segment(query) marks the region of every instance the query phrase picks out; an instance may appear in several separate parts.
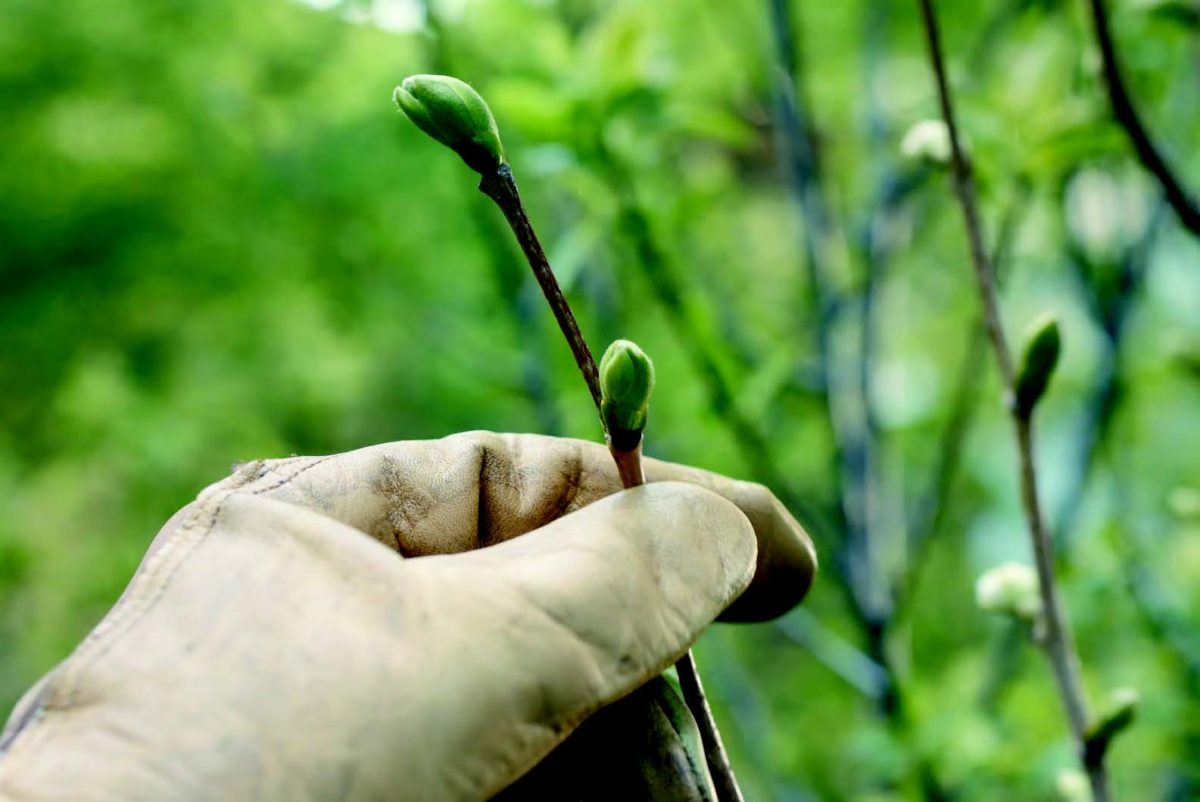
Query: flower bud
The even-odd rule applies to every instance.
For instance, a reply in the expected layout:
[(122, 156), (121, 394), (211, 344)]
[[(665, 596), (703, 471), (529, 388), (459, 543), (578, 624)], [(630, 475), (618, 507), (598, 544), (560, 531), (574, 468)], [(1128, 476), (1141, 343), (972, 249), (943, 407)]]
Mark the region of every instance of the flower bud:
[(620, 339), (613, 342), (604, 353), (599, 366), (599, 375), (602, 399), (601, 414), (614, 446), (623, 450), (636, 445), (646, 424), (654, 380), (654, 369), (650, 359), (634, 342)]
[(1059, 769), (1056, 778), (1056, 788), (1059, 799), (1063, 802), (1092, 802), (1092, 796), (1088, 779), (1086, 775), (1078, 769), (1070, 768)]
[(470, 86), (457, 78), (439, 75), (415, 75), (407, 78), (395, 89), (393, 97), (399, 108), (425, 133), (453, 150), (473, 169), (482, 174), (496, 170), (504, 161), (504, 152), (494, 117), (483, 98)]
[(900, 149), (903, 156), (909, 159), (918, 160), (939, 166), (947, 166), (951, 160), (951, 142), (948, 127), (942, 119), (927, 119), (916, 122), (908, 129), (902, 139)]
[(1058, 322), (1052, 315), (1040, 318), (1031, 326), (1020, 368), (1017, 375), (1014, 391), (1014, 403), (1016, 412), (1023, 417), (1029, 416), (1047, 388), (1059, 359), (1061, 344)]
[(1030, 566), (1014, 562), (1010, 562), (989, 570), (980, 576), (976, 583), (976, 603), (984, 611), (1010, 615), (1028, 621), (1035, 621), (1041, 612), (1041, 601), (1036, 573)]
[(1084, 740), (1085, 760), (1095, 763), (1101, 762), (1115, 739), (1134, 722), (1140, 701), (1140, 694), (1136, 689), (1128, 687), (1119, 687), (1111, 692), (1103, 713), (1089, 729)]

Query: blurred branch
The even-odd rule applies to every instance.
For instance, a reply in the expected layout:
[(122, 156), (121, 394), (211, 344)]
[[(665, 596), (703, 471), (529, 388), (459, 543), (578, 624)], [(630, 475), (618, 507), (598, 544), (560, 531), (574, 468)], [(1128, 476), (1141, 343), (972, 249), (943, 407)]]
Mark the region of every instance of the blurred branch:
[[(837, 471), (834, 475), (835, 495), (840, 501), (846, 537), (841, 554), (836, 555), (850, 582), (851, 610), (866, 639), (867, 656), (878, 669), (872, 699), (896, 736), (904, 740), (913, 753), (915, 776), (927, 799), (949, 799), (949, 793), (940, 785), (928, 760), (910, 743), (908, 715), (901, 684), (890, 655), (887, 642), (893, 611), (889, 584), (876, 553), (884, 528), (873, 513), (879, 510), (878, 475), (874, 449), (879, 430), (874, 410), (871, 382), (877, 321), (875, 295), (886, 261), (876, 239), (877, 229), (914, 187), (914, 181), (885, 179), (876, 207), (859, 236), (865, 271), (860, 302), (860, 336), (857, 372), (858, 409), (839, 420), (840, 390), (832, 362), (832, 336), (838, 310), (843, 305), (829, 288), (829, 250), (833, 232), (823, 181), (817, 135), (803, 80), (805, 73), (795, 36), (790, 0), (767, 0), (775, 51), (776, 107), (791, 193), (801, 216), (804, 231), (803, 252), (808, 275), (818, 368), (826, 422), (831, 435)], [(884, 22), (884, 8), (868, 11), (868, 59)], [(873, 104), (869, 126), (877, 141), (882, 129)], [(867, 94), (875, 101), (872, 85)]]
[[(802, 244), (809, 283), (817, 368), (824, 403), (825, 421), (830, 432), (836, 466), (834, 495), (838, 502), (838, 523), (845, 528), (848, 543), (860, 541), (859, 511), (849, 504), (846, 485), (850, 480), (852, 459), (847, 452), (831, 400), (834, 384), (830, 350), (836, 305), (827, 288), (828, 274), (825, 251), (829, 234), (829, 215), (821, 184), (819, 159), (815, 132), (802, 87), (793, 77), (798, 74), (800, 60), (793, 33), (789, 0), (768, 0), (774, 44), (776, 49), (774, 76), (776, 81), (777, 111), (782, 139), (782, 150), (786, 153), (790, 192), (801, 214), (805, 233)], [(852, 592), (861, 593), (863, 583), (855, 577)]]
[[(495, 283), (510, 311), (516, 335), (520, 343), (522, 384), (533, 404), (540, 431), (546, 434), (557, 434), (562, 432), (562, 420), (550, 387), (543, 337), (538, 329), (537, 312), (541, 302), (535, 291), (526, 268), (509, 245), (507, 233), (488, 207), (472, 201), (469, 205), (472, 221), (484, 242), (495, 244), (484, 247)], [(432, 0), (420, 0), (428, 32), (427, 57), (432, 72), (453, 74), (447, 41), (448, 35)]]
[(1072, 254), (1071, 262), (1079, 273), (1084, 293), (1107, 343), (1098, 376), (1085, 403), (1075, 469), (1071, 475), (1071, 483), (1060, 507), (1055, 528), (1059, 560), (1069, 557), (1075, 524), (1100, 447), (1105, 441), (1119, 407), (1122, 391), (1119, 372), (1127, 320), (1137, 302), (1151, 263), (1151, 251), (1161, 229), (1162, 209), (1160, 205), (1137, 242), (1122, 252), (1117, 269), (1116, 285), (1105, 292), (1087, 278), (1089, 272), (1086, 255), (1078, 252)]
[(801, 646), (810, 653), (823, 665), (868, 698), (878, 702), (884, 697), (889, 681), (886, 669), (829, 629), (802, 606), (775, 622), (775, 627), (791, 641)]
[(1102, 61), (1104, 78), (1114, 117), (1126, 134), (1144, 168), (1154, 176), (1163, 189), (1165, 197), (1183, 225), (1196, 236), (1200, 238), (1200, 206), (1184, 187), (1156, 146), (1135, 107), (1121, 73), (1104, 0), (1089, 0), (1094, 32)]
[[(1038, 495), (1031, 416), (1020, 412), (1010, 404), (1018, 448), (1022, 502), (1035, 556), (1045, 626), (1044, 643), (1076, 743), (1077, 754), (1088, 776), (1095, 802), (1109, 802), (1111, 794), (1103, 755), (1089, 760), (1089, 716), (1081, 680), (1077, 655), (1059, 597), (1054, 573), (1052, 545), (1045, 527)], [(984, 247), (972, 170), (964, 155), (943, 59), (940, 33), (932, 0), (918, 0), (942, 114), (950, 135), (954, 188), (962, 211), (989, 338), (1009, 399), (1013, 396), (1016, 376), (1002, 324), (993, 268)]]
[[(922, 572), (931, 554), (931, 544), (941, 530), (951, 499), (951, 492), (959, 470), (964, 441), (973, 425), (981, 390), (980, 369), (984, 359), (987, 342), (983, 321), (976, 317), (967, 335), (968, 341), (957, 375), (950, 414), (938, 440), (937, 456), (926, 490), (918, 502), (908, 527), (910, 556), (907, 575), (896, 585), (896, 617), (902, 616), (913, 598)], [(997, 269), (997, 281), (1002, 284), (1013, 239), (1028, 199), (1029, 185), (1022, 181), (1018, 187), (1018, 194), (1004, 214), (992, 253), (992, 263)]]

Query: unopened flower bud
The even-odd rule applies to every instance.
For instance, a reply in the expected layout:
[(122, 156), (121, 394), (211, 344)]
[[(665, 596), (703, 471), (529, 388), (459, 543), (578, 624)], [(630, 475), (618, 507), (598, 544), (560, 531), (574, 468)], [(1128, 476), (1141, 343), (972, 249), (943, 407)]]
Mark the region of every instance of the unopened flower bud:
[(425, 133), (453, 150), (473, 169), (482, 174), (494, 171), (504, 162), (504, 152), (494, 117), (483, 98), (468, 84), (456, 78), (439, 75), (415, 75), (407, 78), (395, 89), (393, 97), (399, 108)]
[(1041, 603), (1037, 575), (1031, 567), (1020, 563), (1010, 562), (989, 570), (980, 576), (976, 583), (976, 603), (984, 611), (1010, 615), (1028, 621), (1034, 621), (1041, 613)]
[(943, 119), (926, 119), (914, 123), (903, 136), (900, 147), (901, 154), (906, 158), (923, 161), (940, 166), (944, 166), (950, 164), (952, 151), (949, 130)]
[(1048, 315), (1038, 319), (1031, 327), (1027, 338), (1021, 365), (1018, 371), (1014, 391), (1014, 403), (1016, 412), (1026, 418), (1044, 394), (1058, 362), (1061, 349), (1061, 340), (1057, 319)]
[(1059, 799), (1063, 802), (1093, 802), (1088, 778), (1082, 771), (1072, 768), (1059, 769), (1055, 784)]
[(604, 353), (599, 366), (599, 375), (602, 399), (601, 414), (614, 446), (623, 450), (636, 446), (647, 420), (650, 399), (654, 383), (654, 371), (652, 361), (634, 342), (620, 339), (613, 342)]

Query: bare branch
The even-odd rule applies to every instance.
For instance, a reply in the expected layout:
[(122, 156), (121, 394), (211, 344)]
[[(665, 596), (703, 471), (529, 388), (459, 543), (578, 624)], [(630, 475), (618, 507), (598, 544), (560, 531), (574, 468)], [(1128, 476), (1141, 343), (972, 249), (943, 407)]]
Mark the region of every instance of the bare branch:
[(1017, 441), (1020, 487), (1024, 512), (1033, 547), (1045, 620), (1044, 645), (1068, 719), (1080, 761), (1089, 778), (1095, 802), (1109, 802), (1111, 795), (1104, 758), (1089, 760), (1088, 738), (1090, 722), (1076, 652), (1062, 607), (1053, 569), (1053, 547), (1044, 524), (1038, 492), (1031, 415), (1019, 414), (1011, 403), (1015, 381), (1013, 364), (999, 312), (999, 304), (992, 265), (984, 247), (972, 171), (964, 155), (945, 69), (939, 29), (932, 0), (919, 0), (931, 65), (935, 77), (940, 107), (950, 135), (954, 187), (963, 215), (989, 339), (1006, 389)]
[(1104, 0), (1089, 0), (1095, 36), (1101, 55), (1104, 79), (1115, 119), (1126, 133), (1141, 163), (1156, 179), (1163, 189), (1165, 197), (1184, 227), (1200, 238), (1200, 207), (1178, 179), (1153, 141), (1134, 105), (1121, 73), (1116, 53)]

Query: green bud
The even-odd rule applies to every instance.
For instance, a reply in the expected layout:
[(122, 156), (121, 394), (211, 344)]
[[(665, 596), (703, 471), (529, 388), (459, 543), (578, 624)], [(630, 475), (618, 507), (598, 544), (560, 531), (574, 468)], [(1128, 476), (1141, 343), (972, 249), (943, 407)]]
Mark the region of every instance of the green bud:
[(415, 75), (407, 78), (395, 89), (393, 97), (399, 108), (425, 133), (453, 150), (473, 169), (482, 174), (494, 171), (505, 162), (503, 148), (494, 118), (484, 99), (468, 84), (456, 78), (438, 75)]
[(1014, 390), (1015, 411), (1022, 416), (1029, 416), (1047, 388), (1060, 356), (1061, 342), (1057, 319), (1049, 315), (1041, 317), (1031, 326)]
[(1140, 695), (1136, 689), (1127, 687), (1120, 687), (1111, 692), (1103, 713), (1087, 733), (1085, 739), (1085, 752), (1094, 760), (1101, 760), (1111, 745), (1114, 739), (1130, 726), (1134, 722), (1140, 701)]
[(653, 390), (654, 374), (653, 364), (647, 355), (634, 343), (628, 340), (618, 339), (609, 346), (600, 361), (599, 372), (602, 399), (601, 412), (605, 424), (617, 448), (635, 445), (647, 421), (650, 398)]

